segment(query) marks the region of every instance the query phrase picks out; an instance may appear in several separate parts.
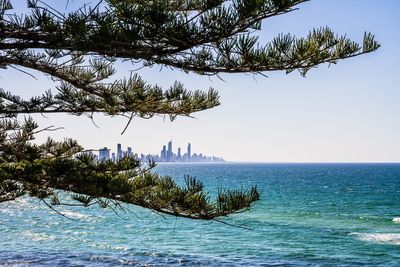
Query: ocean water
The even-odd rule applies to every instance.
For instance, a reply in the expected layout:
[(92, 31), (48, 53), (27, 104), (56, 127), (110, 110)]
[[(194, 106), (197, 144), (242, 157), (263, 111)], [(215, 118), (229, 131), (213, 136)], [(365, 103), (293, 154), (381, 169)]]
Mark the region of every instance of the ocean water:
[(183, 182), (183, 174), (191, 174), (203, 181), (212, 196), (220, 188), (245, 188), (256, 184), (263, 195), (251, 210), (221, 220), (237, 227), (213, 221), (207, 222), (161, 216), (140, 208), (129, 206), (130, 212), (117, 215), (109, 209), (92, 208), (58, 208), (69, 219), (62, 217), (34, 199), (22, 198), (14, 202), (0, 204), (0, 265), (25, 266), (114, 266), (122, 265), (145, 266), (364, 266), (400, 266), (400, 164), (244, 164), (223, 163), (217, 164), (163, 164), (156, 167), (159, 173), (172, 175), (179, 182)]

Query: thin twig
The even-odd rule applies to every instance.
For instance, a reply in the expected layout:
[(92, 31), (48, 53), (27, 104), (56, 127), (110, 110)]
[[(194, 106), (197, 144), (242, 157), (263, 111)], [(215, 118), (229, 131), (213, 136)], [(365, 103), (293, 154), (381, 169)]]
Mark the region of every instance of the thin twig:
[(41, 199), (45, 204), (47, 207), (54, 211), (58, 214), (70, 220), (73, 220), (74, 222), (74, 219), (69, 217), (62, 213), (58, 211), (45, 201), (45, 199)]

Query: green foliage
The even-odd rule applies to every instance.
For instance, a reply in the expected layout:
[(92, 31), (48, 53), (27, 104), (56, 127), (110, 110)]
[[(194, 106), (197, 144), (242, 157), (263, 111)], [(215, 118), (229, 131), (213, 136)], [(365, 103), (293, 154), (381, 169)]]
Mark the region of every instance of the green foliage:
[(186, 185), (182, 187), (177, 185), (171, 177), (163, 177), (151, 171), (152, 166), (146, 167), (137, 159), (133, 157), (125, 157), (115, 162), (109, 161), (97, 161), (93, 155), (83, 152), (82, 148), (74, 141), (67, 139), (62, 142), (56, 142), (50, 139), (42, 145), (28, 144), (38, 126), (29, 118), (22, 124), (13, 124), (8, 120), (0, 121), (0, 130), (2, 134), (0, 142), (0, 202), (9, 201), (26, 194), (43, 200), (50, 199), (50, 204), (54, 206), (61, 205), (73, 205), (69, 202), (63, 203), (59, 196), (61, 192), (70, 192), (69, 200), (79, 202), (83, 207), (97, 204), (102, 207), (117, 206), (121, 203), (129, 203), (148, 208), (158, 212), (184, 217), (199, 219), (210, 219), (250, 207), (251, 203), (258, 199), (258, 195), (250, 194), (244, 192), (222, 193), (230, 196), (229, 200), (222, 196), (217, 197), (216, 203), (210, 202), (209, 197), (204, 193), (202, 183), (191, 177), (185, 177)]
[(128, 61), (139, 67), (164, 66), (200, 75), (217, 75), (221, 73), (260, 73), (280, 70), (289, 73), (297, 69), (303, 76), (311, 69), (323, 63), (335, 64), (340, 60), (375, 51), (379, 46), (371, 33), (365, 33), (363, 43), (359, 44), (343, 36), (338, 35), (328, 28), (312, 29), (307, 37), (298, 38), (290, 34), (281, 34), (268, 43), (260, 45), (256, 32), (261, 29), (263, 20), (293, 11), (306, 0), (163, 0), (154, 1), (134, 0), (99, 0), (78, 10), (65, 13), (55, 10), (43, 1), (27, 0), (28, 14), (13, 14), (11, 0), (0, 0), (0, 68), (18, 68), (24, 71), (34, 70), (51, 77), (55, 82), (55, 88), (38, 94), (29, 99), (23, 99), (11, 91), (0, 89), (0, 202), (12, 200), (26, 194), (39, 198), (49, 205), (72, 204), (61, 202), (59, 192), (67, 192), (71, 200), (86, 206), (97, 204), (102, 207), (113, 206), (120, 207), (120, 203), (130, 203), (163, 213), (198, 219), (211, 219), (248, 209), (260, 197), (256, 189), (228, 191), (221, 190), (215, 200), (211, 200), (203, 190), (203, 185), (192, 177), (185, 177), (185, 187), (178, 186), (170, 177), (162, 177), (152, 171), (154, 163), (145, 166), (137, 158), (127, 157), (116, 162), (106, 161), (97, 162), (94, 157), (72, 140), (57, 142), (49, 138), (44, 144), (38, 145), (33, 142), (37, 132), (56, 129), (50, 128), (39, 130), (37, 125), (30, 117), (21, 122), (19, 115), (24, 114), (65, 113), (92, 117), (95, 112), (111, 116), (139, 117), (148, 119), (156, 115), (168, 116), (172, 121), (179, 116), (190, 116), (195, 112), (212, 108), (220, 104), (218, 94), (212, 87), (208, 91), (188, 90), (177, 81), (167, 89), (148, 84), (137, 73), (122, 79), (112, 78), (116, 71), (115, 62), (119, 60)]

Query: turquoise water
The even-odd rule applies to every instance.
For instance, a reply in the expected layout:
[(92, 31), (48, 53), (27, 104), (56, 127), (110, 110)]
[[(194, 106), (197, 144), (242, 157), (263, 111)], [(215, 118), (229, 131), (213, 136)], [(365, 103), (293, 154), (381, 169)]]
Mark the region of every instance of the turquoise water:
[(73, 220), (57, 215), (35, 199), (23, 198), (15, 202), (0, 204), (0, 264), (10, 265), (85, 266), (145, 265), (150, 266), (351, 266), (359, 265), (380, 266), (400, 266), (400, 165), (392, 164), (226, 164), (164, 164), (157, 167), (158, 173), (174, 175), (177, 181), (183, 182), (183, 174), (191, 174), (202, 180), (212, 195), (221, 187), (237, 188), (257, 185), (263, 197), (251, 210), (222, 220), (248, 229), (230, 226), (216, 222), (195, 221), (170, 217), (164, 218), (148, 211), (130, 206), (131, 213), (120, 213), (121, 219), (110, 210), (93, 207), (88, 209), (78, 208), (60, 208), (61, 212)]

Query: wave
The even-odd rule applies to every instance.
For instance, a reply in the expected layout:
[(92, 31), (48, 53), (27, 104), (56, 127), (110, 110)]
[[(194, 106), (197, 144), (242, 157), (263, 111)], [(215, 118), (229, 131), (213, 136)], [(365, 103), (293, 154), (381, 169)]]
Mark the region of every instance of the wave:
[[(362, 216), (358, 216), (357, 218), (364, 221), (372, 221), (381, 222), (385, 222), (390, 223), (388, 222), (396, 223), (400, 224), (400, 217), (383, 216), (365, 215), (360, 215)], [(351, 217), (351, 216), (352, 215), (348, 216)]]
[(89, 220), (90, 218), (90, 216), (78, 212), (70, 211), (66, 210), (68, 211), (64, 211), (60, 212), (60, 213), (69, 218), (74, 219)]
[(38, 241), (51, 240), (49, 241), (55, 240), (55, 236), (49, 234), (43, 233), (36, 233), (31, 231), (27, 231), (23, 233), (23, 235), (30, 239), (34, 241)]
[(400, 245), (400, 233), (350, 233), (350, 235), (354, 235), (358, 237), (359, 240), (377, 243), (381, 244), (385, 244)]
[(104, 249), (108, 249), (117, 250), (126, 251), (130, 249), (128, 246), (122, 245), (113, 245), (105, 243), (93, 243), (89, 245), (90, 247)]

